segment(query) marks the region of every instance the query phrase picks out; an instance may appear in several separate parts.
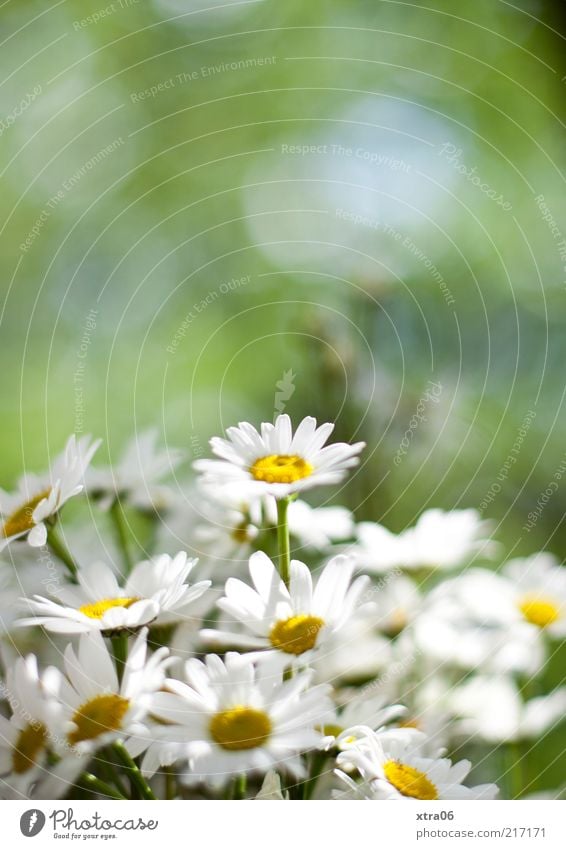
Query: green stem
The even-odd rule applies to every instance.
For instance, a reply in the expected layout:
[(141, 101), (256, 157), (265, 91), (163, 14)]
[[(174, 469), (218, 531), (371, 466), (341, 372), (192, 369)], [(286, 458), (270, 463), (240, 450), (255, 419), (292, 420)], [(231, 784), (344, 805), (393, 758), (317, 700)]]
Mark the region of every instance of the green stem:
[(290, 499), (287, 497), (277, 501), (277, 507), (278, 521), (277, 530), (279, 557), (279, 572), (282, 579), (288, 589), (290, 581), (290, 544), (288, 518), (288, 510)]
[(176, 796), (176, 784), (174, 770), (170, 767), (164, 767), (165, 787), (165, 795), (167, 800), (174, 800)]
[(128, 634), (124, 631), (111, 637), (112, 650), (116, 666), (117, 675), (120, 683), (122, 682), (123, 675), (128, 653)]
[(108, 746), (103, 749), (100, 754), (95, 757), (95, 761), (97, 764), (97, 769), (101, 772), (103, 780), (116, 786), (121, 795), (126, 799), (128, 795), (128, 791), (120, 776), (114, 752), (112, 748)]
[(312, 757), (310, 772), (309, 778), (303, 783), (303, 799), (307, 800), (311, 798), (316, 784), (322, 773), (327, 757), (327, 752), (315, 752)]
[(139, 793), (142, 799), (151, 800), (155, 800), (156, 797), (141, 772), (139, 768), (121, 741), (116, 741), (112, 747), (123, 767), (126, 770), (132, 784)]
[(123, 556), (126, 574), (129, 574), (133, 566), (133, 562), (130, 554), (128, 542), (128, 531), (125, 523), (123, 511), (119, 500), (115, 499), (112, 504), (110, 511), (114, 524), (117, 540)]
[(83, 773), (80, 779), (80, 783), (88, 789), (101, 795), (107, 796), (114, 799), (123, 800), (126, 798), (117, 790), (91, 773)]
[(65, 565), (68, 569), (74, 582), (77, 582), (78, 567), (70, 553), (61, 539), (55, 526), (52, 525), (48, 530), (47, 537), (47, 542), (52, 551)]
[(508, 754), (509, 766), (507, 771), (509, 776), (509, 799), (519, 799), (524, 791), (524, 758), (523, 747), (519, 741), (508, 744)]
[(235, 800), (244, 800), (247, 786), (247, 776), (245, 773), (234, 777), (233, 791), (232, 798)]

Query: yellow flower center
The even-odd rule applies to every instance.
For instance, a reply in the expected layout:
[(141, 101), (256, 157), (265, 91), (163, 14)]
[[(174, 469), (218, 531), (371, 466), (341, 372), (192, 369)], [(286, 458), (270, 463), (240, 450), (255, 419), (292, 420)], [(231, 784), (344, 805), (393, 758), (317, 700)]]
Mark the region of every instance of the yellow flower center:
[(415, 718), (407, 718), (399, 721), (399, 727), (404, 728), (410, 728), (419, 730), (421, 727), (419, 720)]
[(21, 730), (13, 748), (12, 757), (12, 765), (13, 771), (17, 774), (21, 774), (25, 773), (33, 767), (38, 759), (38, 755), (46, 748), (47, 734), (46, 728), (40, 723), (28, 724), (25, 728)]
[(324, 626), (324, 620), (318, 617), (304, 614), (300, 614), (275, 623), (271, 629), (269, 637), (273, 647), (289, 654), (299, 655), (315, 646), (319, 632)]
[(2, 537), (7, 538), (26, 532), (30, 530), (34, 527), (33, 514), (39, 503), (49, 496), (51, 489), (49, 488), (32, 498), (13, 512), (4, 522), (2, 528)]
[(329, 736), (338, 737), (345, 729), (337, 725), (331, 724), (327, 724), (322, 726), (317, 726), (316, 729), (325, 736)]
[(314, 467), (304, 459), (296, 455), (276, 455), (267, 456), (257, 459), (250, 468), (250, 472), (256, 480), (271, 483), (276, 483), (289, 484), (310, 476), (314, 470)]
[(82, 605), (78, 610), (88, 617), (94, 619), (102, 619), (107, 610), (118, 607), (129, 608), (131, 605), (140, 600), (139, 597), (118, 597), (120, 598), (102, 599), (91, 604)]
[(236, 542), (240, 544), (244, 544), (250, 542), (252, 538), (249, 533), (249, 523), (244, 520), (241, 524), (232, 529), (231, 534), (232, 539)]
[(560, 612), (559, 606), (554, 603), (552, 599), (546, 597), (533, 595), (526, 595), (519, 601), (519, 608), (526, 620), (542, 629), (549, 626), (559, 618)]
[(217, 744), (223, 748), (232, 751), (246, 750), (262, 746), (270, 736), (272, 729), (272, 724), (268, 715), (264, 712), (250, 707), (236, 706), (230, 709), (215, 714), (210, 721), (209, 730), (212, 737)]
[(76, 727), (68, 736), (69, 743), (73, 745), (86, 740), (92, 740), (109, 731), (118, 731), (121, 727), (122, 721), (129, 707), (129, 701), (116, 694), (101, 694), (82, 704), (73, 715), (72, 720)]
[(436, 787), (428, 778), (425, 773), (409, 765), (392, 760), (385, 763), (383, 767), (384, 772), (387, 779), (402, 795), (421, 800), (434, 800), (438, 799), (438, 792)]

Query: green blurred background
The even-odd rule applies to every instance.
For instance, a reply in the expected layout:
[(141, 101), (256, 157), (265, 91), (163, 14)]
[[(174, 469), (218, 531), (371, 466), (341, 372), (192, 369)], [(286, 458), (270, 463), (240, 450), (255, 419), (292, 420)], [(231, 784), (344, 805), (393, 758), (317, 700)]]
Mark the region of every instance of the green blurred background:
[[(156, 423), (166, 440), (202, 454), (209, 436), (241, 418), (256, 422), (273, 417), (278, 380), (292, 370), (288, 413), (336, 419), (339, 437), (367, 439), (366, 463), (338, 497), (357, 509), (358, 518), (383, 518), (394, 530), (405, 526), (427, 506), (475, 506), (498, 523), (497, 535), (518, 553), (545, 547), (564, 555), (564, 485), (559, 485), (528, 532), (524, 524), (566, 457), (563, 433), (565, 272), (563, 164), (564, 46), (562, 4), (531, 0), (514, 4), (485, 0), (456, 9), (450, 2), (224, 2), (181, 0), (40, 3), (17, 0), (0, 9), (3, 72), (0, 94), (2, 173), (2, 485), (10, 485), (22, 468), (43, 467), (73, 429), (104, 436), (106, 454), (114, 459), (132, 431)], [(399, 462), (392, 461), (424, 395), (426, 411)], [(527, 416), (528, 426), (510, 467), (501, 472)], [(425, 401), (429, 381), (443, 386), (437, 401)]]
[[(405, 3), (394, 0), (304, 0), (236, 2), (211, 0), (65, 0), (49, 3), (11, 0), (0, 7), (2, 80), (0, 84), (2, 420), (0, 485), (10, 486), (21, 471), (43, 468), (73, 430), (104, 437), (99, 460), (115, 459), (134, 431), (156, 424), (164, 440), (202, 457), (208, 437), (240, 419), (269, 420), (282, 405), (295, 418), (308, 414), (336, 421), (338, 438), (367, 440), (364, 464), (332, 499), (355, 508), (358, 519), (379, 519), (398, 531), (428, 507), (475, 507), (494, 522), (495, 534), (515, 556), (544, 548), (566, 555), (564, 409), (566, 269), (563, 126), (565, 94), (564, 5), (546, 0)], [(562, 738), (554, 733), (533, 756), (545, 770)], [(558, 761), (541, 777), (541, 786), (556, 787), (563, 779)], [(555, 657), (547, 684), (563, 681), (563, 663)]]

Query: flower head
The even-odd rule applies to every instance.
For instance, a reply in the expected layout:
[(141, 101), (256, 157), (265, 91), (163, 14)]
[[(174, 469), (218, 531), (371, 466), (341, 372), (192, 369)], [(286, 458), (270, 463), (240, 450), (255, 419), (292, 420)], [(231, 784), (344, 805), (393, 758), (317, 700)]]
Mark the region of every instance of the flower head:
[(100, 444), (100, 440), (92, 441), (90, 436), (81, 437), (78, 441), (74, 435), (69, 438), (63, 453), (56, 458), (49, 472), (40, 476), (25, 474), (18, 482), (18, 491), (14, 493), (0, 492), (0, 551), (12, 541), (25, 537), (31, 546), (38, 547), (45, 544), (47, 537), (46, 520), (57, 514), (65, 502), (83, 490), (85, 472), (95, 452)]
[(448, 511), (431, 509), (422, 514), (415, 526), (397, 535), (377, 523), (363, 522), (358, 525), (358, 544), (351, 549), (360, 567), (366, 571), (379, 574), (397, 568), (412, 570), (421, 568), (450, 569), (464, 563), (471, 557), (479, 553), (484, 557), (491, 557), (497, 546), (485, 536), (489, 528), (489, 522), (482, 521), (477, 510), (472, 509)]
[(210, 581), (201, 581), (191, 586), (185, 582), (197, 560), (187, 558), (186, 553), (182, 552), (173, 558), (163, 555), (136, 565), (122, 587), (109, 567), (103, 563), (96, 563), (78, 572), (78, 585), (67, 585), (53, 591), (54, 601), (39, 595), (22, 600), (34, 616), (20, 620), (19, 624), (24, 626), (41, 625), (50, 631), (58, 633), (85, 633), (91, 631), (110, 633), (122, 630), (133, 631), (156, 620), (162, 624), (167, 620), (183, 617), (190, 605), (204, 594), (210, 585)]
[(241, 647), (269, 649), (283, 654), (289, 662), (300, 659), (302, 664), (307, 658), (306, 653), (321, 647), (329, 636), (340, 630), (352, 616), (369, 579), (364, 576), (357, 578), (352, 584), (353, 562), (349, 557), (339, 555), (330, 560), (319, 576), (314, 587), (310, 571), (304, 563), (292, 559), (290, 566), (290, 585), (288, 590), (271, 561), (264, 552), (257, 552), (250, 557), (249, 568), (253, 589), (239, 579), (229, 579), (226, 584), (225, 596), (216, 603), (224, 612), (233, 617), (243, 630), (235, 633), (206, 630), (202, 632), (203, 639)]
[(61, 676), (53, 690), (63, 707), (62, 716), (58, 718), (58, 735), (63, 735), (63, 748), (79, 755), (90, 753), (114, 740), (138, 735), (145, 740), (147, 729), (147, 718), (151, 695), (163, 685), (165, 678), (165, 668), (168, 664), (168, 648), (161, 648), (147, 657), (147, 628), (137, 636), (128, 654), (120, 684), (113, 660), (100, 633), (92, 632), (81, 636), (77, 654), (71, 646), (67, 647), (64, 657), (66, 677)]
[(163, 726), (163, 736), (179, 744), (179, 755), (188, 759), (191, 777), (207, 778), (214, 784), (224, 783), (230, 776), (250, 772), (266, 773), (271, 767), (277, 766), (298, 776), (304, 775), (304, 768), (298, 754), (316, 746), (321, 736), (315, 729), (330, 708), (327, 686), (310, 687), (312, 672), (303, 672), (288, 680), (283, 679), (282, 663), (272, 661), (257, 665), (250, 656), (228, 653), (224, 661), (215, 655), (208, 655), (204, 662), (194, 659), (187, 661), (185, 668), (186, 683), (175, 679), (167, 679), (165, 692), (156, 693), (152, 699), (151, 712), (169, 724)]
[(158, 483), (179, 465), (185, 457), (185, 452), (180, 449), (169, 447), (159, 449), (157, 445), (158, 437), (158, 430), (153, 428), (132, 437), (121, 458), (114, 466), (101, 468), (91, 467), (87, 476), (87, 487), (90, 494), (100, 499), (102, 507), (109, 508), (115, 499), (123, 500), (135, 507), (145, 510), (158, 508), (169, 503), (170, 497), (169, 489)]
[(356, 739), (352, 746), (338, 756), (337, 764), (356, 767), (364, 782), (360, 786), (342, 771), (336, 772), (355, 794), (367, 799), (430, 800), (457, 799), (493, 799), (498, 791), (497, 785), (489, 784), (469, 788), (462, 783), (471, 769), (471, 762), (463, 760), (453, 765), (450, 759), (423, 757), (420, 748), (423, 738), (419, 732), (402, 731), (379, 734), (363, 727), (358, 729)]
[(289, 416), (284, 414), (277, 416), (275, 424), (262, 423), (260, 433), (251, 424), (244, 422), (227, 430), (227, 439), (216, 437), (209, 442), (219, 460), (197, 460), (193, 466), (203, 474), (203, 480), (217, 488), (238, 485), (242, 491), (258, 495), (267, 493), (279, 498), (322, 484), (336, 483), (342, 480), (347, 470), (359, 462), (358, 455), (364, 446), (362, 442), (353, 444), (337, 443), (323, 448), (333, 429), (333, 424), (327, 423), (317, 428), (316, 419), (307, 416), (298, 426), (294, 434)]

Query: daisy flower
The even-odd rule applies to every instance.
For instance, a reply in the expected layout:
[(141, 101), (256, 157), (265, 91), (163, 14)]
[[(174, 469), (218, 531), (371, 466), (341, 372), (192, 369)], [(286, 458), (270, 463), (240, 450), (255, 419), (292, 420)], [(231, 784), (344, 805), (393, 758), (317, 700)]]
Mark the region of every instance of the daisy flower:
[(420, 609), (422, 602), (422, 598), (418, 588), (414, 581), (401, 573), (390, 572), (367, 593), (372, 592), (372, 605), (379, 630), (387, 636), (394, 637), (410, 625)]
[(354, 697), (340, 710), (327, 719), (321, 729), (324, 736), (318, 747), (327, 751), (333, 748), (341, 749), (352, 744), (355, 737), (355, 728), (361, 726), (368, 727), (376, 731), (381, 730), (389, 723), (402, 717), (406, 712), (406, 708), (399, 704), (391, 705), (384, 694), (369, 697), (363, 694)]
[(161, 624), (184, 616), (189, 606), (206, 592), (210, 585), (210, 581), (201, 581), (191, 586), (185, 581), (197, 561), (180, 552), (175, 558), (163, 555), (136, 565), (122, 588), (109, 566), (97, 562), (78, 572), (78, 585), (66, 585), (52, 592), (55, 601), (36, 594), (32, 599), (21, 599), (34, 616), (18, 621), (21, 626), (41, 625), (49, 631), (60, 633), (85, 633), (91, 631), (98, 631), (109, 634), (122, 630), (134, 631), (151, 622), (157, 621)]
[(561, 687), (545, 695), (524, 701), (515, 682), (510, 677), (476, 675), (457, 688), (450, 691), (449, 702), (453, 711), (459, 718), (454, 727), (455, 733), (468, 739), (478, 737), (490, 743), (495, 743), (542, 738), (544, 734), (563, 720), (566, 712), (566, 687)]
[(496, 550), (496, 545), (485, 536), (490, 526), (488, 522), (482, 521), (478, 512), (473, 509), (446, 511), (431, 509), (422, 514), (415, 526), (397, 535), (377, 523), (363, 522), (357, 525), (358, 543), (351, 551), (364, 571), (380, 574), (396, 568), (410, 570), (423, 568), (448, 569), (454, 568), (479, 553), (483, 557), (491, 557)]
[(208, 630), (201, 631), (204, 640), (251, 649), (269, 649), (286, 655), (289, 660), (306, 660), (306, 653), (313, 649), (319, 649), (330, 636), (340, 630), (351, 618), (363, 592), (370, 580), (363, 575), (351, 583), (354, 565), (350, 558), (339, 555), (330, 560), (319, 576), (314, 589), (310, 571), (304, 563), (292, 559), (290, 566), (290, 585), (288, 590), (272, 562), (261, 550), (250, 557), (249, 568), (253, 589), (242, 581), (232, 578), (226, 582), (224, 597), (218, 600), (217, 605), (243, 627), (243, 634)]
[[(514, 606), (513, 613), (537, 628), (553, 637), (560, 639), (566, 638), (566, 568), (559, 565), (553, 555), (546, 552), (540, 552), (528, 558), (510, 560), (503, 569), (502, 575), (508, 579)], [(510, 612), (509, 617), (514, 618)]]
[(0, 777), (4, 785), (3, 795), (28, 797), (33, 784), (39, 780), (48, 767), (48, 755), (52, 750), (54, 741), (51, 737), (50, 730), (59, 720), (62, 709), (58, 701), (50, 696), (49, 679), (58, 674), (55, 669), (47, 670), (40, 676), (36, 656), (30, 655), (25, 658), (19, 658), (7, 673), (6, 681), (0, 684), (0, 696), (7, 701), (12, 713), (10, 719), (0, 715)]
[[(312, 676), (310, 670), (285, 681), (281, 662), (273, 661), (255, 664), (250, 656), (228, 653), (224, 661), (215, 655), (208, 655), (203, 662), (194, 658), (186, 662), (185, 669), (186, 683), (175, 679), (167, 679), (165, 692), (154, 693), (151, 704), (152, 714), (170, 724), (165, 726), (163, 733), (184, 746), (189, 765), (191, 778), (208, 779), (214, 784), (223, 784), (231, 776), (252, 772), (264, 773), (277, 766), (298, 777), (305, 775), (299, 754), (316, 746), (321, 736), (315, 729), (329, 709), (328, 687), (322, 685), (310, 687)], [(148, 764), (144, 761), (143, 767), (148, 772)]]
[(365, 799), (426, 800), (477, 799), (492, 799), (498, 794), (498, 787), (491, 783), (470, 788), (462, 784), (471, 769), (471, 762), (463, 760), (453, 765), (449, 759), (423, 757), (420, 750), (420, 732), (380, 735), (367, 728), (353, 729), (358, 736), (355, 743), (346, 751), (338, 755), (337, 765), (355, 766), (364, 781), (360, 786), (343, 772), (338, 769), (337, 774), (353, 792)]
[(358, 464), (358, 455), (365, 445), (362, 441), (354, 444), (338, 443), (323, 448), (335, 425), (328, 423), (317, 427), (316, 420), (311, 416), (303, 419), (293, 434), (290, 418), (285, 413), (277, 417), (275, 424), (262, 423), (260, 433), (249, 423), (243, 422), (237, 427), (227, 428), (227, 439), (216, 437), (210, 441), (213, 452), (221, 459), (196, 461), (193, 467), (203, 474), (204, 482), (218, 488), (235, 485), (251, 494), (270, 494), (279, 499), (318, 485), (337, 483), (345, 476), (347, 469)]
[(45, 544), (47, 537), (46, 521), (56, 515), (66, 501), (82, 491), (84, 476), (91, 459), (100, 444), (100, 440), (92, 441), (90, 436), (81, 437), (78, 441), (74, 435), (69, 438), (63, 453), (56, 458), (49, 473), (39, 476), (27, 473), (18, 482), (18, 492), (9, 494), (0, 489), (0, 551), (13, 541), (25, 537), (30, 546), (39, 547)]
[(136, 638), (125, 661), (121, 684), (118, 679), (114, 662), (100, 633), (94, 632), (81, 636), (77, 654), (70, 644), (64, 654), (65, 678), (62, 674), (51, 682), (51, 693), (62, 704), (62, 711), (53, 730), (53, 736), (59, 738), (62, 751), (78, 756), (87, 755), (117, 739), (139, 735), (145, 740), (147, 733), (147, 715), (152, 694), (163, 686), (169, 651), (164, 646), (147, 658), (147, 629), (143, 629)]
[(545, 658), (544, 629), (530, 621), (521, 609), (522, 590), (501, 574), (478, 568), (468, 570), (457, 577), (443, 582), (429, 593), (420, 613), (415, 619), (411, 629), (417, 649), (433, 663), (445, 662), (466, 669), (480, 669), (485, 673), (495, 672), (500, 673), (519, 672), (534, 674), (541, 670)]
[(127, 445), (121, 459), (111, 467), (97, 468), (90, 468), (87, 477), (87, 489), (92, 496), (100, 499), (101, 506), (107, 510), (115, 500), (125, 501), (141, 510), (157, 509), (169, 503), (171, 496), (168, 488), (157, 483), (172, 472), (185, 458), (185, 452), (181, 449), (168, 447), (162, 449), (158, 449), (158, 430), (152, 428), (133, 437)]

